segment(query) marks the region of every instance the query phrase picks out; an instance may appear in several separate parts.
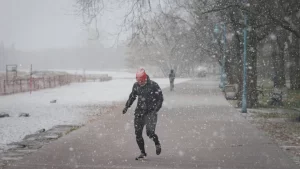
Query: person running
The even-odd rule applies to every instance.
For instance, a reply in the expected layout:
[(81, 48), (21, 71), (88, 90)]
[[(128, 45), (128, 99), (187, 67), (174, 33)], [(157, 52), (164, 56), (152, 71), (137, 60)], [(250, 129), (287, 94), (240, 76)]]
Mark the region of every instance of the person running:
[(157, 125), (158, 112), (162, 106), (163, 102), (163, 96), (162, 91), (160, 87), (156, 82), (152, 81), (146, 73), (142, 68), (137, 71), (136, 76), (136, 83), (134, 83), (131, 94), (130, 93), (129, 98), (123, 110), (123, 114), (127, 113), (128, 108), (132, 105), (138, 95), (138, 100), (134, 115), (134, 125), (135, 129), (136, 141), (141, 152), (141, 154), (135, 159), (137, 160), (146, 158), (147, 154), (145, 150), (144, 141), (142, 134), (144, 126), (146, 126), (146, 133), (148, 137), (154, 141), (156, 149), (156, 153), (158, 156), (161, 152), (161, 145), (158, 137), (155, 133), (156, 123)]

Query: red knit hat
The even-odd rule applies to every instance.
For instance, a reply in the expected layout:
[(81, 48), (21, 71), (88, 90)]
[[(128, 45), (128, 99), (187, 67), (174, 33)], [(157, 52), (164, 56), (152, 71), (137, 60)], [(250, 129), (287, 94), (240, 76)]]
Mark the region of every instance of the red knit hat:
[(144, 69), (142, 68), (141, 68), (137, 71), (136, 75), (136, 79), (139, 85), (144, 86), (146, 84), (147, 80), (147, 75)]

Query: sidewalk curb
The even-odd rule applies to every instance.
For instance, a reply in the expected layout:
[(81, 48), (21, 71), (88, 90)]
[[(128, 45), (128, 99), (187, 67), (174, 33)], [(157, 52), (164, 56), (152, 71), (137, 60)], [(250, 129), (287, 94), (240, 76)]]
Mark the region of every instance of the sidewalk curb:
[(11, 148), (2, 152), (0, 155), (0, 168), (5, 166), (9, 163), (23, 159), (23, 157), (36, 151), (41, 148), (45, 145), (50, 143), (53, 141), (57, 140), (62, 137), (84, 126), (85, 125), (57, 125), (48, 130), (47, 131), (33, 134), (27, 135), (19, 142), (14, 142), (7, 145), (11, 146)]

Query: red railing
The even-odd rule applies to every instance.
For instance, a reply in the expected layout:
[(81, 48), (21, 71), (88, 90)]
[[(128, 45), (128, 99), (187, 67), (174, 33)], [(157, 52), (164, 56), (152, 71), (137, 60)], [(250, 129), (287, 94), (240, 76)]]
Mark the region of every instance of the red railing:
[(86, 79), (82, 76), (76, 75), (56, 75), (58, 76), (45, 77), (20, 79), (16, 79), (8, 81), (4, 80), (0, 80), (0, 95), (7, 95), (17, 93), (35, 91), (48, 88), (52, 88), (60, 86), (69, 85), (70, 83), (77, 82), (84, 82), (85, 80)]

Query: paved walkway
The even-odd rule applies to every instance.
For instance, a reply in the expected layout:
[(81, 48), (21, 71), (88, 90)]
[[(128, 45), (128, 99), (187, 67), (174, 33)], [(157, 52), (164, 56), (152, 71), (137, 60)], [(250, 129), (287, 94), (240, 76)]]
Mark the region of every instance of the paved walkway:
[(211, 169), (294, 169), (298, 168), (279, 147), (274, 144), (264, 133), (258, 130), (246, 120), (233, 108), (229, 104), (224, 98), (218, 88), (218, 82), (199, 80), (195, 80), (184, 83), (175, 86), (175, 92), (171, 93), (167, 91), (164, 92), (165, 98), (165, 103), (160, 113), (157, 129), (157, 133), (162, 143), (162, 154), (159, 156), (155, 155), (155, 150), (154, 143), (144, 135), (148, 159), (144, 161), (135, 161), (134, 159), (139, 153), (135, 140), (133, 125), (133, 115), (132, 108), (126, 115), (122, 115), (122, 106), (113, 112), (103, 115), (100, 120), (94, 122), (52, 143), (45, 146), (37, 152), (27, 156), (23, 160), (13, 163), (5, 169), (73, 169), (77, 168), (88, 169), (112, 168), (137, 169), (142, 169), (159, 168), (163, 169), (180, 168), (188, 169), (192, 168)]

